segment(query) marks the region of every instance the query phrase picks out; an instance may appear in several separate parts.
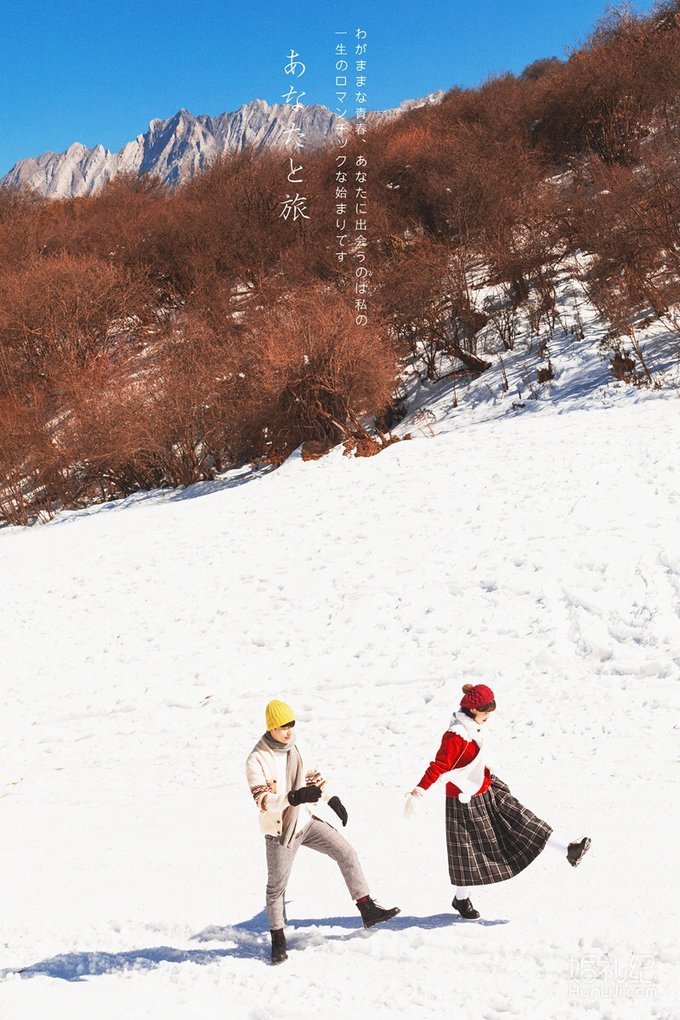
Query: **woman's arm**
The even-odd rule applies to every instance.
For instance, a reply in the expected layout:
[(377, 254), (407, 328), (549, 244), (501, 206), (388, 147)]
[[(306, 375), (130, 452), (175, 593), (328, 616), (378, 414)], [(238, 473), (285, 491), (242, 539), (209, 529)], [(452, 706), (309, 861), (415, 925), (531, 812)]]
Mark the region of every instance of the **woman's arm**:
[[(474, 745), (466, 741), (458, 734), (447, 731), (443, 736), (440, 747), (434, 759), (430, 763), (414, 792), (427, 790), (440, 776), (461, 764), (465, 764), (466, 750), (473, 749)], [(467, 760), (473, 760), (475, 750)]]

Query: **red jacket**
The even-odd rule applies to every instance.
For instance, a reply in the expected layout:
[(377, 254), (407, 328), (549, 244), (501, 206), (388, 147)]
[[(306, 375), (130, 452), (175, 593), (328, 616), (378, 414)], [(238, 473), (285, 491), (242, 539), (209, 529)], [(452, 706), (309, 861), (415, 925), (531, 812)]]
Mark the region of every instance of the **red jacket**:
[[(479, 747), (475, 741), (466, 741), (458, 734), (448, 731), (443, 734), (441, 745), (434, 760), (432, 761), (418, 784), (423, 790), (427, 790), (442, 774), (449, 771), (453, 768), (459, 768), (469, 764), (473, 761), (479, 751)], [(476, 795), (484, 793), (491, 784), (491, 774), (489, 769), (485, 767), (484, 774), (484, 780)], [(460, 789), (451, 782), (446, 783), (446, 796), (456, 798), (460, 793)]]

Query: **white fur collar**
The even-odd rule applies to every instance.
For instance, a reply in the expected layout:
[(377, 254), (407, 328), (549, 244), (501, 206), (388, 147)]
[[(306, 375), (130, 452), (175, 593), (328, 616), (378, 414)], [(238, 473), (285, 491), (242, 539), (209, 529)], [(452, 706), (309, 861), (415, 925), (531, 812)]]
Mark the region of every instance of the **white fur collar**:
[(449, 726), (449, 731), (453, 732), (457, 732), (467, 740), (476, 742), (481, 747), (484, 742), (484, 736), (482, 732), (482, 726), (461, 710), (456, 710), (453, 714)]

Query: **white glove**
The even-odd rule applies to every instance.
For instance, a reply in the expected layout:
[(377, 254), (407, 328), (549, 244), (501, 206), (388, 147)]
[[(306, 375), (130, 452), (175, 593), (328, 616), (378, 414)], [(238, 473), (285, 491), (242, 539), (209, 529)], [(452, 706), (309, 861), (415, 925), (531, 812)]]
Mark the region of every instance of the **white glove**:
[(417, 787), (406, 795), (404, 809), (404, 817), (408, 820), (413, 820), (417, 815), (419, 813), (420, 805), (423, 795), (422, 789)]

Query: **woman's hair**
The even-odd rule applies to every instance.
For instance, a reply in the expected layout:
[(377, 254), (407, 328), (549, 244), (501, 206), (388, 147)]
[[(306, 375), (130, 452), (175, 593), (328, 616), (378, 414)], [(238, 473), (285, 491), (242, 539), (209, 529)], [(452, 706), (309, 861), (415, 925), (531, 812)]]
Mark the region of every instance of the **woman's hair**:
[(474, 709), (465, 708), (461, 708), (460, 711), (465, 714), (470, 718), (474, 719), (474, 712), (490, 712), (496, 710), (496, 702), (492, 701), (487, 705), (478, 707)]

